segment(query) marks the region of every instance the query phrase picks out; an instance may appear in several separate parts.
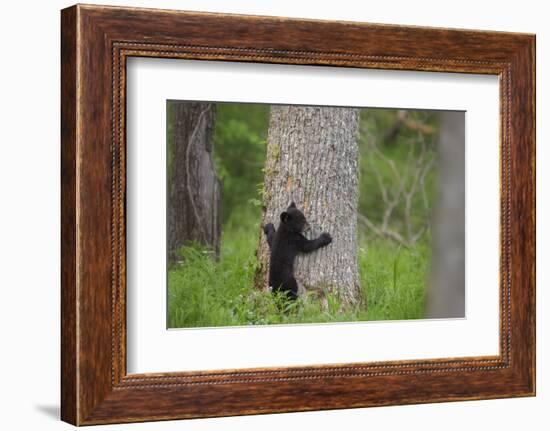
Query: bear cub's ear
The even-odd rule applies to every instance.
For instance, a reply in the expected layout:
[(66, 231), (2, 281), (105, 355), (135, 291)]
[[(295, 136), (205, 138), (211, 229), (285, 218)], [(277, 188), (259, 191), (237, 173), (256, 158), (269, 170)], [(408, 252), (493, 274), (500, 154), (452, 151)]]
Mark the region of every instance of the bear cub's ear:
[(296, 208), (295, 202), (293, 201), (292, 201), (289, 206), (288, 208)]
[(286, 212), (282, 212), (280, 215), (280, 218), (281, 222), (286, 223), (290, 220), (291, 217), (290, 214)]

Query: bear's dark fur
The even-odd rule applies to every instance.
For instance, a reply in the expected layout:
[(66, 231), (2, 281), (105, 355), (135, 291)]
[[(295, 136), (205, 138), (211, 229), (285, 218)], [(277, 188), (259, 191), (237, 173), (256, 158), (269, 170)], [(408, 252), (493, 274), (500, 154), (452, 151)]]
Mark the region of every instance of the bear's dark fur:
[(315, 239), (309, 241), (303, 234), (304, 230), (309, 226), (304, 215), (296, 206), (293, 201), (286, 211), (282, 212), (280, 216), (280, 224), (276, 231), (272, 223), (266, 224), (263, 228), (271, 252), (269, 274), (269, 285), (274, 292), (283, 292), (291, 299), (296, 299), (298, 295), (298, 285), (293, 273), (295, 258), (298, 252), (308, 253), (330, 244), (332, 240), (331, 236), (325, 232)]

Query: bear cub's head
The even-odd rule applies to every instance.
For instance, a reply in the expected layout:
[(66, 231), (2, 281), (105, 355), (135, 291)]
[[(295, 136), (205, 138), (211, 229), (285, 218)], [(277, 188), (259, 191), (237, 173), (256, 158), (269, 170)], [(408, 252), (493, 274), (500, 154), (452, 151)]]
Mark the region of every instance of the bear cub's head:
[(309, 225), (304, 215), (296, 206), (293, 201), (289, 206), (286, 211), (282, 212), (280, 216), (281, 222), (287, 229), (293, 232), (300, 233), (309, 230)]

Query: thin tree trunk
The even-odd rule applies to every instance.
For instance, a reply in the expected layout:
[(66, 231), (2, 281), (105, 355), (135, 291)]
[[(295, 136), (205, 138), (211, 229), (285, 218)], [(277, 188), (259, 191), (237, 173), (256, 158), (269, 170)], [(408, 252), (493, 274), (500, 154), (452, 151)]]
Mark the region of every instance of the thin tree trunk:
[[(311, 231), (306, 236), (313, 238), (326, 231), (331, 234), (333, 241), (331, 245), (309, 254), (299, 255), (295, 263), (295, 277), (303, 289), (325, 289), (337, 293), (345, 303), (356, 303), (359, 298), (359, 284), (357, 260), (358, 153), (357, 137), (359, 122), (359, 110), (347, 108), (273, 106), (271, 110), (264, 187), (264, 212), (261, 225), (271, 222), (278, 226), (280, 213), (293, 201), (304, 213), (311, 226)], [(258, 252), (260, 267), (257, 274), (257, 281), (263, 288), (267, 288), (267, 276), (269, 261), (269, 252), (266, 240), (261, 236)]]
[(220, 185), (215, 170), (212, 156), (215, 113), (215, 105), (208, 103), (174, 101), (171, 105), (173, 122), (172, 157), (169, 171), (168, 190), (168, 240), (169, 260), (174, 261), (179, 248), (193, 241), (201, 243), (211, 248), (218, 257), (220, 242)]
[(428, 296), (427, 318), (440, 318), (465, 317), (465, 115), (461, 112), (449, 112), (440, 113), (440, 131), (438, 151), (439, 155), (439, 185), (438, 202), (435, 208), (433, 231), (434, 243), (431, 284)]

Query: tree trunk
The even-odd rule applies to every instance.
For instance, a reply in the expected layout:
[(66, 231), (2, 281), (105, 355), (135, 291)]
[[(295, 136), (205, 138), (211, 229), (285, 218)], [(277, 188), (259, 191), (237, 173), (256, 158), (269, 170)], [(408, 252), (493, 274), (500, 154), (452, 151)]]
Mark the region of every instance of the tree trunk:
[[(278, 226), (280, 213), (293, 201), (304, 213), (311, 226), (311, 230), (306, 236), (313, 238), (326, 231), (331, 234), (333, 241), (331, 245), (309, 254), (300, 255), (296, 258), (294, 273), (301, 289), (322, 289), (337, 293), (345, 303), (356, 303), (359, 298), (359, 284), (357, 258), (358, 155), (357, 139), (359, 120), (359, 110), (347, 108), (273, 106), (271, 109), (265, 174), (262, 225), (271, 222)], [(260, 266), (257, 275), (257, 283), (266, 289), (269, 260), (269, 250), (265, 239), (262, 235), (258, 251)]]
[(171, 161), (169, 165), (168, 186), (169, 199), (168, 204), (168, 246), (170, 262), (176, 259), (176, 251), (181, 247), (195, 241), (207, 246), (218, 256), (220, 243), (220, 185), (215, 170), (212, 156), (215, 113), (215, 105), (210, 103), (184, 102), (171, 102), (173, 123), (172, 130)]
[(448, 112), (440, 113), (440, 132), (438, 149), (439, 157), (438, 169), (439, 173), (439, 186), (438, 201), (435, 207), (433, 230), (433, 255), (431, 285), (428, 294), (428, 302), (427, 317), (432, 318), (465, 317), (465, 115), (461, 112)]

